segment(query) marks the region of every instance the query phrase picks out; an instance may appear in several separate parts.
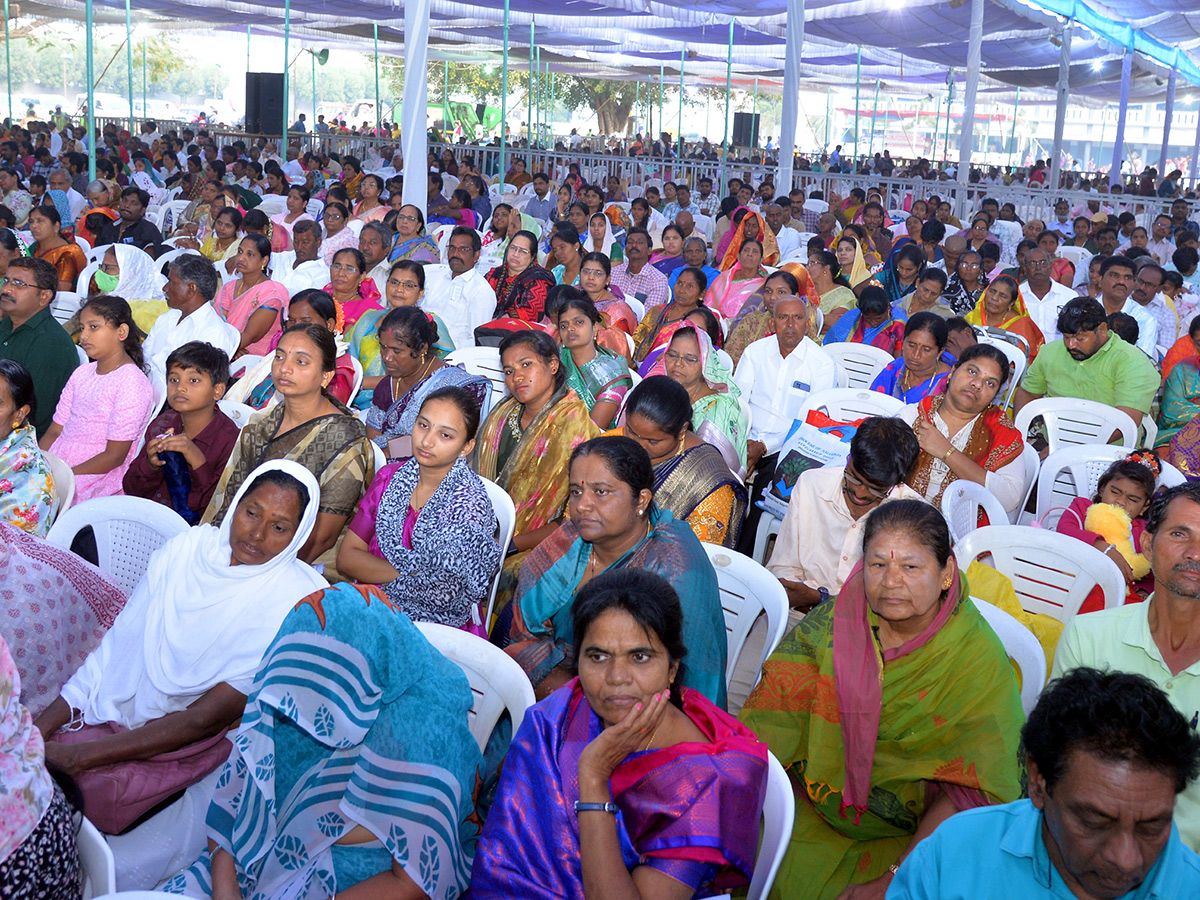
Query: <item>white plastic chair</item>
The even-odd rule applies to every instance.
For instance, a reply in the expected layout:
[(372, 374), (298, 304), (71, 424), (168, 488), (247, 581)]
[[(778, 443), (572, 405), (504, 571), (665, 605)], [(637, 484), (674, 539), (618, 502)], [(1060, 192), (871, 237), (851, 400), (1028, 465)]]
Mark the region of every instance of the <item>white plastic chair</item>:
[(77, 345), (75, 346), (80, 365), (85, 365), (89, 364), (90, 360), (83, 348)]
[(486, 418), (492, 408), (510, 395), (505, 379), (498, 349), (491, 347), (464, 347), (452, 351), (445, 359), (446, 364), (451, 365), (462, 364), (468, 373), (488, 379), (492, 385), (492, 391), (486, 408), (481, 411), (481, 420)]
[(1015, 416), (1014, 425), (1023, 435), (1027, 433), (1031, 422), (1040, 416), (1045, 423), (1050, 453), (1068, 445), (1106, 443), (1114, 431), (1119, 431), (1123, 446), (1131, 450), (1136, 446), (1138, 430), (1131, 417), (1119, 409), (1094, 401), (1077, 398), (1060, 397), (1056, 398), (1042, 398), (1029, 402)]
[(73, 502), (75, 491), (75, 476), (72, 469), (66, 462), (56, 455), (43, 450), (43, 455), (49, 466), (53, 478), (55, 501), (51, 514), (51, 525), (63, 511), (70, 508)]
[(728, 353), (722, 348), (714, 348), (718, 358), (725, 367), (732, 373), (736, 367)]
[(108, 249), (114, 244), (107, 244), (97, 245), (86, 251), (84, 251), (89, 263), (94, 262), (101, 262), (106, 254)]
[(178, 226), (180, 217), (190, 204), (189, 200), (170, 200), (164, 207), (164, 212), (163, 223), (167, 229), (164, 234), (175, 230)]
[(952, 541), (956, 542), (979, 527), (978, 522), (980, 510), (986, 513), (989, 523), (1002, 524), (1008, 522), (1008, 515), (998, 498), (985, 487), (974, 482), (961, 478), (952, 482), (943, 492), (941, 508), (949, 526)]
[(1025, 510), (1036, 484), (1041, 465), (1041, 457), (1031, 444), (1025, 443), (1020, 459), (1023, 465), (1023, 478), (1024, 488), (1021, 502), (1018, 507), (1009, 514), (1009, 520), (1011, 524), (1020, 524), (1023, 516), (1028, 516)]
[(829, 205), (827, 201), (819, 199), (810, 199), (804, 200), (803, 207), (804, 210), (818, 214), (823, 214), (829, 210)]
[(374, 466), (374, 474), (377, 474), (387, 463), (386, 452), (373, 441), (369, 442), (373, 452)]
[(515, 505), (508, 493), (496, 483), (488, 479), (481, 479), (498, 521), (499, 531), (497, 538), (501, 546), (501, 559), (492, 583), (483, 623), (484, 629), (490, 631), (494, 606), (504, 561), (515, 531)]
[(1000, 525), (979, 528), (962, 539), (953, 547), (959, 566), (964, 572), (980, 555), (990, 554), (993, 568), (1010, 579), (1023, 608), (1030, 612), (1050, 615), (1065, 624), (1076, 614), (1092, 588), (1098, 584), (1104, 593), (1104, 608), (1109, 609), (1123, 605), (1127, 592), (1125, 580), (1116, 564), (1099, 550), (1071, 537), (1050, 531), (1022, 526)]
[(797, 416), (801, 420), (813, 409), (824, 410), (831, 418), (841, 421), (853, 421), (864, 417), (879, 416), (895, 416), (905, 405), (901, 400), (879, 392), (849, 388), (834, 388), (810, 394)]
[(231, 362), (230, 367), (230, 373), (232, 377), (238, 377), (250, 371), (260, 363), (264, 357), (260, 355), (246, 354)]
[(1014, 344), (986, 332), (981, 333), (977, 329), (976, 334), (979, 343), (985, 343), (997, 348), (1009, 359), (1010, 367), (1009, 377), (1005, 384), (1003, 401), (1000, 405), (1005, 408), (1009, 406), (1022, 377), (1028, 365), (1028, 360), (1026, 354)]
[(535, 703), (533, 688), (523, 669), (507, 653), (485, 640), (460, 629), (434, 623), (418, 622), (417, 627), (436, 649), (462, 669), (471, 685), (474, 701), (468, 717), (470, 731), (483, 752), (490, 735), (505, 709), (509, 710), (514, 735), (520, 725), (527, 709)]
[(733, 675), (748, 635), (760, 613), (765, 613), (767, 618), (767, 636), (757, 668), (761, 676), (761, 666), (782, 640), (787, 630), (789, 605), (786, 592), (777, 578), (755, 561), (742, 554), (719, 545), (704, 543), (704, 547), (717, 576), (726, 628), (727, 648), (726, 686), (732, 682)]
[[(1065, 447), (1050, 454), (1041, 465), (1037, 486), (1035, 516), (1045, 528), (1054, 529), (1064, 510), (1077, 497), (1093, 497), (1097, 491), (1099, 479), (1113, 463), (1129, 454), (1127, 448), (1103, 444), (1089, 444)], [(1164, 461), (1156, 487), (1169, 487), (1183, 483), (1186, 479), (1178, 469)]]
[(1158, 427), (1152, 416), (1148, 415), (1142, 417), (1141, 426), (1145, 438), (1139, 443), (1140, 447), (1151, 449), (1157, 444)]
[(86, 296), (91, 279), (98, 270), (101, 264), (101, 260), (92, 260), (81, 271), (75, 286), (75, 294), (82, 297)]
[(85, 238), (77, 234), (74, 239), (75, 243), (84, 251), (85, 255), (91, 250), (92, 244)]
[(218, 400), (218, 408), (228, 416), (240, 429), (245, 427), (249, 423), (250, 417), (259, 411), (246, 404), (240, 403), (227, 399)]
[(630, 308), (640, 324), (646, 312), (644, 303), (636, 298), (630, 297), (626, 297), (624, 301)]
[(1073, 264), (1077, 270), (1081, 265), (1086, 263), (1095, 254), (1084, 247), (1080, 247), (1071, 245), (1064, 245), (1059, 248), (1057, 255), (1060, 258), (1065, 259)]
[(768, 770), (767, 787), (763, 810), (763, 820), (759, 850), (747, 896), (748, 900), (765, 900), (769, 893), (786, 851), (793, 831), (795, 812), (795, 797), (791, 781), (786, 771), (776, 757), (769, 750), (767, 754)]
[(350, 359), (354, 372), (354, 377), (350, 394), (351, 403), (359, 392), (364, 378), (364, 369), (361, 363), (357, 357), (351, 355)]
[(892, 355), (881, 349), (866, 344), (847, 342), (838, 342), (831, 344), (823, 345), (822, 349), (846, 370), (848, 378), (847, 387), (859, 389), (869, 389), (871, 384), (883, 369), (894, 361)]
[(185, 520), (166, 506), (147, 499), (127, 496), (114, 496), (88, 500), (63, 512), (47, 534), (47, 541), (69, 549), (76, 534), (86, 526), (91, 526), (95, 536), (99, 568), (110, 574), (127, 593), (131, 593), (144, 575), (150, 556), (172, 537), (188, 530), (189, 526)]
[(167, 252), (156, 258), (156, 265), (161, 272), (165, 266), (173, 262), (180, 257), (189, 254), (193, 254), (200, 255), (198, 251), (185, 248), (175, 248)]
[(1026, 717), (1032, 711), (1046, 682), (1047, 674), (1047, 663), (1044, 650), (1035, 635), (1017, 619), (999, 608), (972, 596), (972, 601), (1004, 645), (1007, 655), (1019, 667), (1021, 674), (1020, 696)]
[(84, 300), (84, 295), (73, 291), (58, 291), (50, 307), (52, 315), (60, 324), (64, 324), (78, 312)]
[(116, 890), (116, 870), (113, 854), (102, 834), (88, 819), (82, 818), (80, 829), (76, 837), (83, 879), (82, 900), (111, 896)]

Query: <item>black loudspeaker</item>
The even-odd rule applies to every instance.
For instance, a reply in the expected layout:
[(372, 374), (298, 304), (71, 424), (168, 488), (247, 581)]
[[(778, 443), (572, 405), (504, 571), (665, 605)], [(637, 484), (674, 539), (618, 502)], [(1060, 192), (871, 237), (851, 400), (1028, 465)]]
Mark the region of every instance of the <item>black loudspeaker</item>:
[(733, 144), (742, 147), (749, 147), (756, 146), (758, 140), (759, 114), (736, 112), (734, 113)]
[(284, 75), (280, 73), (261, 73), (247, 72), (246, 77), (246, 130), (252, 133), (283, 134), (288, 124), (283, 122), (284, 108), (283, 96), (284, 90)]

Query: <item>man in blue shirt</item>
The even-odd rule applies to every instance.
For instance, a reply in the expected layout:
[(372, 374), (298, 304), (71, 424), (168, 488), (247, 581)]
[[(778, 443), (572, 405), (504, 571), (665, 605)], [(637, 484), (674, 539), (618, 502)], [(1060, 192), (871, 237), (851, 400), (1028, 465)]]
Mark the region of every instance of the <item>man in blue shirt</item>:
[(1200, 771), (1200, 737), (1163, 691), (1142, 675), (1078, 668), (1049, 685), (1022, 730), (1030, 798), (1009, 804), (975, 809), (951, 817), (910, 851), (887, 890), (887, 900), (1054, 900), (1181, 900), (1200, 897), (1200, 857), (1182, 843), (1173, 821), (1175, 798)]

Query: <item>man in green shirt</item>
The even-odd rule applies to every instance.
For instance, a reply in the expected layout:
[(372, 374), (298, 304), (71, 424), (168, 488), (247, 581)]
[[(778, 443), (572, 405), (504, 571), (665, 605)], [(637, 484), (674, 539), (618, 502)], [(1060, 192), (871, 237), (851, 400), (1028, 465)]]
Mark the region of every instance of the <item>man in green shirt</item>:
[(46, 260), (22, 256), (9, 263), (7, 277), (0, 282), (0, 357), (18, 361), (30, 371), (34, 385), (36, 409), (32, 418), (37, 435), (40, 439), (49, 427), (64, 386), (79, 362), (77, 348), (65, 330), (54, 318), (49, 309), (57, 291), (58, 277), (54, 266)]
[(1125, 411), (1138, 425), (1148, 413), (1161, 379), (1154, 365), (1142, 351), (1109, 332), (1104, 309), (1098, 301), (1087, 297), (1080, 297), (1068, 302), (1061, 310), (1057, 324), (1063, 338), (1045, 345), (1029, 368), (1015, 394), (1015, 404), (1017, 411), (1030, 401), (1044, 397), (1070, 397), (1096, 401)]
[[(1200, 484), (1190, 482), (1160, 492), (1151, 503), (1140, 549), (1149, 559), (1155, 579), (1155, 592), (1144, 602), (1072, 617), (1064, 631), (1055, 654), (1051, 678), (1057, 678), (1080, 666), (1145, 675), (1168, 695), (1177, 709), (1195, 726), (1200, 715)], [(1200, 780), (1193, 782), (1177, 797), (1173, 819), (1185, 844), (1200, 852)]]

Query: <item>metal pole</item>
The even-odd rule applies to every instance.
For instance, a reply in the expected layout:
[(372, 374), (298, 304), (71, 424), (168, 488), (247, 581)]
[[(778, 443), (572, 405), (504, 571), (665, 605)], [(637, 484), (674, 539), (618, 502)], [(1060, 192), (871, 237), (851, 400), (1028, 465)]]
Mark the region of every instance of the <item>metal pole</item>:
[(529, 77), (527, 95), (528, 105), (526, 129), (527, 147), (532, 149), (533, 145), (534, 86), (534, 58), (535, 22), (531, 17), (530, 26), (529, 53)]
[(753, 148), (757, 150), (759, 134), (759, 129), (757, 123), (757, 116), (758, 112), (757, 107), (759, 83), (758, 77), (756, 75), (754, 85), (753, 114), (755, 118), (751, 121), (755, 122), (752, 129), (753, 143)]
[(660, 131), (665, 131), (665, 121), (663, 113), (663, 102), (665, 71), (665, 67), (660, 64), (660, 79), (658, 104), (659, 124)]
[(861, 76), (861, 45), (857, 50), (856, 74), (855, 107), (853, 154), (853, 165), (852, 172), (857, 170), (859, 130), (860, 100)]
[(953, 80), (953, 69), (950, 69), (950, 82), (948, 86), (947, 97), (947, 108), (945, 134), (943, 148), (943, 163), (948, 162), (948, 139), (950, 127), (954, 85)]
[(679, 115), (677, 127), (678, 136), (677, 143), (677, 148), (682, 154), (682, 139), (683, 120), (682, 120), (684, 105), (684, 71), (686, 55), (686, 50), (681, 50), (680, 65), (679, 106)]
[(548, 62), (547, 67), (549, 74), (549, 95), (548, 118), (548, 145), (552, 150), (554, 146), (553, 138), (554, 120), (555, 90), (555, 72), (549, 71), (550, 65)]
[[(11, 63), (10, 41), (9, 30), (9, 0), (4, 0), (4, 17), (6, 62), (6, 66), (8, 93), (8, 112), (9, 126), (11, 127), (13, 123), (12, 96)], [(94, 173), (91, 177), (94, 179)]]
[(536, 77), (536, 110), (535, 117), (536, 127), (535, 131), (536, 137), (536, 146), (541, 147), (541, 136), (542, 98), (541, 93), (542, 85), (540, 55), (540, 46), (536, 50), (536, 63), (535, 67)]
[(990, 132), (992, 125), (992, 115), (990, 109), (986, 115), (987, 117), (985, 132), (985, 139), (982, 150), (983, 160), (983, 165), (988, 165), (988, 152), (990, 141)]
[(246, 32), (247, 38), (247, 57), (246, 70), (248, 74), (251, 70), (251, 26), (247, 26)]
[(448, 131), (451, 126), (451, 113), (448, 94), (449, 66), (449, 62), (447, 59), (444, 63), (444, 78), (443, 101), (443, 128)]
[(1097, 168), (1099, 168), (1099, 161), (1101, 160), (1103, 153), (1103, 147), (1105, 136), (1107, 121), (1107, 110), (1110, 104), (1105, 104), (1102, 110), (1102, 114), (1101, 118), (1102, 124), (1101, 134), (1099, 147), (1096, 154)]
[(499, 171), (497, 178), (502, 186), (506, 173), (506, 142), (508, 83), (509, 38), (510, 0), (504, 0), (502, 78)]
[(93, 26), (94, 16), (93, 0), (86, 0), (85, 13), (87, 100), (87, 135), (89, 166), (89, 180), (96, 180), (96, 142), (94, 100), (94, 30)]
[[(131, 136), (135, 135), (132, 56), (131, 15), (130, 0), (125, 0), (126, 38), (127, 64), (127, 86), (130, 111), (130, 120), (129, 131)], [(143, 117), (146, 112), (143, 108)]]
[(1018, 86), (1012, 114), (1013, 118), (1010, 141), (1010, 167), (1016, 166), (1014, 161), (1017, 147), (1016, 142), (1017, 116), (1019, 108), (1020, 98), (1020, 86)]
[(974, 146), (975, 115), (980, 72), (982, 63), (981, 58), (984, 9), (984, 0), (971, 0), (971, 11), (968, 54), (968, 63), (963, 106), (962, 124), (960, 130), (957, 179), (960, 185), (964, 187), (968, 184)]
[(142, 68), (143, 80), (143, 116), (148, 118), (147, 85), (147, 61), (146, 57), (147, 43), (144, 36), (142, 42), (143, 64)]
[(826, 151), (828, 150), (830, 139), (831, 94), (831, 88), (827, 88), (827, 96), (824, 145)]
[(1130, 89), (1132, 58), (1132, 53), (1126, 50), (1122, 63), (1122, 75), (1116, 137), (1114, 141), (1113, 162), (1110, 172), (1110, 187), (1122, 181), (1122, 163), (1124, 155), (1124, 139)]
[[(379, 74), (378, 26), (378, 23), (373, 23), (374, 59), (375, 112), (376, 114), (376, 125), (375, 134), (377, 140), (380, 136), (382, 115)], [(427, 73), (421, 72), (422, 77), (426, 77)], [(425, 128), (425, 123), (421, 123), (422, 127)]]
[(1056, 90), (1057, 94), (1054, 134), (1053, 155), (1050, 165), (1049, 179), (1046, 183), (1046, 188), (1053, 192), (1059, 191), (1059, 177), (1061, 165), (1061, 156), (1067, 104), (1069, 97), (1069, 85), (1072, 33), (1073, 35), (1073, 19), (1066, 19), (1061, 30), (1060, 63)]
[(635, 103), (633, 109), (634, 109), (635, 127), (635, 133), (639, 130), (637, 127), (637, 118), (640, 107), (640, 80), (635, 83)]
[(1173, 67), (1170, 71), (1168, 82), (1161, 150), (1159, 160), (1160, 172), (1163, 178), (1168, 174), (1166, 165), (1169, 141), (1172, 124), (1175, 101), (1177, 74), (1177, 67)]
[(1197, 123), (1195, 138), (1189, 171), (1189, 177), (1192, 187), (1194, 188), (1200, 175), (1198, 164), (1200, 161), (1200, 110), (1198, 110)]
[(875, 132), (880, 86), (880, 80), (876, 79), (876, 88), (871, 117), (871, 130), (869, 144), (868, 156), (873, 157), (874, 153), (873, 149), (874, 143), (874, 130)]
[(290, 74), (289, 70), (290, 18), (290, 0), (285, 0), (284, 45), (284, 61), (283, 72), (284, 76), (283, 95), (283, 110), (282, 137), (280, 150), (286, 159), (287, 138), (289, 122), (289, 95), (290, 89), (289, 82)]
[(722, 161), (720, 173), (720, 178), (723, 191), (726, 185), (726, 167), (728, 155), (730, 99), (731, 92), (732, 59), (734, 35), (734, 20), (731, 19), (729, 25), (729, 36), (727, 60), (726, 96), (723, 140)]
[(315, 132), (318, 113), (318, 104), (316, 82), (316, 54), (310, 50), (310, 57), (312, 68), (311, 80), (312, 84), (313, 108), (313, 116), (311, 126)]

